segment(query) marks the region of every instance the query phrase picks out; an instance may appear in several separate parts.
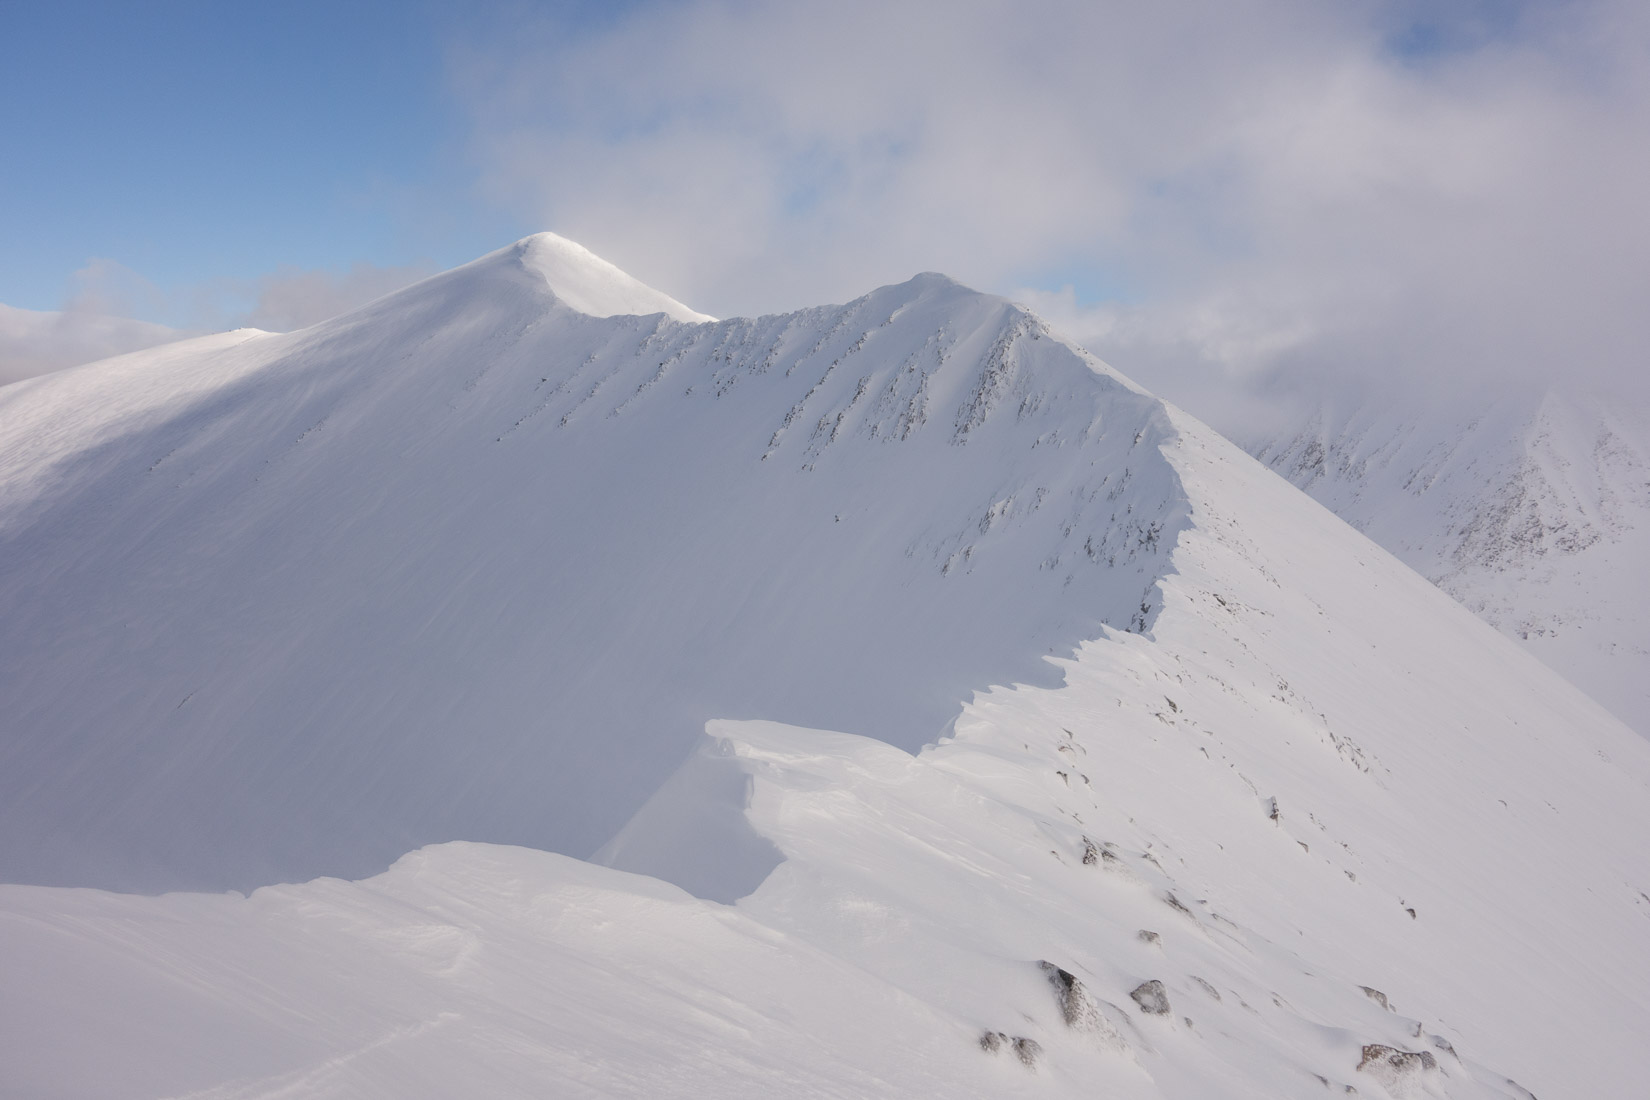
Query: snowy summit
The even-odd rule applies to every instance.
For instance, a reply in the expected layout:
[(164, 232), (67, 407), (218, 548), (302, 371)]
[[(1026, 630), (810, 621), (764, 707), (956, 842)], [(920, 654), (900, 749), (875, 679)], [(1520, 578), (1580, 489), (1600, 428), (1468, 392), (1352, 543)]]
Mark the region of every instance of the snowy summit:
[(516, 255), (523, 267), (542, 276), (556, 298), (577, 311), (600, 318), (622, 315), (643, 315), (663, 313), (678, 321), (691, 323), (715, 320), (638, 281), (620, 269), (576, 243), (554, 233), (542, 232), (519, 241), (506, 251)]
[(1650, 1071), (1650, 744), (1437, 588), (1202, 424), (1144, 391), (1016, 305), (930, 274), (838, 304), (754, 319), (704, 317), (559, 237), (544, 233), (302, 332), (208, 336), (0, 388), (0, 690), (8, 720), (0, 746), (1, 1083), (21, 1096), (258, 1096), (1431, 1097), (1628, 1096)]

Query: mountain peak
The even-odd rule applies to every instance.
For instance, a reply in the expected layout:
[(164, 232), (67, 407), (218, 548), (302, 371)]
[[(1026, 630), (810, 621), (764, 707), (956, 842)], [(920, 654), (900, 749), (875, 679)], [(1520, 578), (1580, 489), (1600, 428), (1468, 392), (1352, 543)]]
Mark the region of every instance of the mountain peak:
[(646, 285), (579, 244), (552, 232), (542, 232), (519, 240), (510, 249), (523, 266), (543, 278), (554, 295), (570, 308), (595, 317), (664, 313), (679, 321), (694, 323), (713, 321), (712, 317), (695, 311), (673, 298)]
[[(564, 1078), (602, 1095), (1135, 1096), (1350, 1094), (1496, 1100), (1540, 1094), (1615, 1095), (1645, 1072), (1650, 746), (1437, 589), (1188, 416), (1124, 382), (1010, 302), (927, 274), (839, 305), (701, 325), (666, 320), (671, 302), (564, 239), (544, 234), (298, 334), (208, 336), (0, 390), (0, 921), (0, 972), (20, 975), (0, 1049), (12, 1093), (73, 1096), (309, 1092), (528, 1095)], [(1646, 465), (1623, 423), (1615, 476), (1576, 498), (1598, 526), (1606, 488), (1623, 501)], [(1493, 471), (1462, 456), (1416, 454), (1429, 499)], [(1573, 473), (1602, 436), (1555, 428), (1533, 460)], [(373, 874), (412, 847), (451, 838), (361, 885), (300, 877)], [(125, 899), (106, 890), (246, 889)]]

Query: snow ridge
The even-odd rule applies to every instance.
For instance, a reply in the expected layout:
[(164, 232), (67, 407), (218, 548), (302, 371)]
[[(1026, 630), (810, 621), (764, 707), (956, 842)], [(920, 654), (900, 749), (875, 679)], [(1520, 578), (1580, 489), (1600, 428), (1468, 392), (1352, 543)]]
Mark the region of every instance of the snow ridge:
[(1105, 626), (1149, 628), (1149, 593), (1187, 513), (1183, 493), (1157, 448), (1173, 434), (1161, 407), (1008, 303), (930, 275), (839, 305), (772, 317), (685, 324), (662, 312), (599, 318), (571, 310), (522, 259), (556, 243), (534, 238), (304, 332), (170, 348), (0, 394), (0, 599), (12, 659), (0, 665), (0, 689), (15, 707), (0, 780), (0, 875), (13, 880), (140, 889), (252, 887), (275, 880), (372, 873), (412, 846), (456, 837), (522, 843), (584, 856), (607, 840), (670, 773), (713, 717), (759, 716), (868, 733), (913, 751), (942, 734), (970, 693), (997, 683), (1058, 681), (1045, 656), (1064, 654)]
[[(0, 390), (0, 587), (8, 710), (0, 826), (7, 866), (107, 879), (120, 870), (223, 878), (253, 866), (364, 863), (410, 839), (612, 822), (600, 865), (527, 848), (460, 842), (421, 847), (367, 880), (148, 897), (1, 885), (0, 1075), (20, 1094), (254, 1096), (1209, 1097), (1628, 1095), (1644, 1077), (1650, 982), (1650, 745), (1431, 584), (1205, 427), (1111, 374), (1014, 307), (932, 275), (797, 315), (686, 325), (661, 314), (597, 318), (569, 309), (507, 251), (303, 334), (242, 340)], [(751, 715), (827, 715), (813, 730)]]

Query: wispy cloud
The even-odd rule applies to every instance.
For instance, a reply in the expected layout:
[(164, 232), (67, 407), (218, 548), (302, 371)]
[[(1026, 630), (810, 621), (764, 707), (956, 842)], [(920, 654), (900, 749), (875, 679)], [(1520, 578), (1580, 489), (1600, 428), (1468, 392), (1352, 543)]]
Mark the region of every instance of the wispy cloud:
[(1566, 373), (1600, 385), (1642, 386), (1650, 347), (1650, 221), (1641, 212), (1650, 177), (1650, 8), (1629, 2), (1326, 5), (1297, 0), (1146, 4), (849, 2), (813, 5), (695, 0), (639, 7), (598, 26), (547, 20), (454, 49), (453, 77), (471, 110), (484, 184), (495, 198), (584, 243), (698, 308), (726, 316), (845, 298), (922, 269), (941, 269), (975, 285), (1033, 298), (1124, 369), (1163, 389), (1294, 373), (1347, 375), (1362, 384), (1478, 386)]
[(189, 334), (159, 325), (81, 309), (58, 311), (34, 311), (18, 309), (0, 304), (0, 386), (111, 356), (163, 344)]
[(243, 324), (274, 331), (293, 331), (334, 317), (433, 274), (433, 266), (424, 264), (382, 267), (359, 261), (343, 272), (282, 268), (256, 281), (254, 305), (237, 319)]
[[(293, 331), (337, 316), (434, 273), (433, 264), (382, 267), (360, 261), (344, 271), (284, 267), (252, 281), (220, 279), (167, 292), (117, 261), (94, 257), (72, 275), (60, 311), (23, 310), (0, 304), (0, 385), (211, 331), (248, 326), (273, 331)], [(177, 328), (138, 319), (149, 315), (182, 319)]]

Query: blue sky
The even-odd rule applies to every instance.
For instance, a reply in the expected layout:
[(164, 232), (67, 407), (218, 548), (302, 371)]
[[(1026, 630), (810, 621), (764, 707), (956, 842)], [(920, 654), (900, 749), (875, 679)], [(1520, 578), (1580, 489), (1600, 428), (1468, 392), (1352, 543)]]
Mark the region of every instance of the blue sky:
[(1175, 382), (1299, 369), (1412, 380), (1553, 372), (1642, 379), (1650, 353), (1650, 317), (1636, 288), (1650, 284), (1650, 145), (1650, 7), (1639, 0), (1047, 0), (832, 0), (639, 0), (580, 2), (97, 3), (0, 1), (0, 304), (43, 311), (69, 302), (184, 328), (295, 327), (543, 228), (563, 233), (693, 307), (725, 317), (841, 300), (928, 269), (1030, 302), (1058, 326), (1175, 396)]
[(465, 159), (463, 115), (445, 85), (443, 49), (458, 27), (420, 2), (88, 3), (7, 0), (0, 8), (0, 128), (6, 147), (0, 171), (0, 302), (36, 310), (59, 306), (71, 274), (93, 257), (112, 259), (169, 291), (218, 279), (251, 280), (281, 266), (341, 267), (360, 259), (387, 266), (429, 259), (442, 266), (463, 261), (530, 230), (520, 218), (476, 200)]

